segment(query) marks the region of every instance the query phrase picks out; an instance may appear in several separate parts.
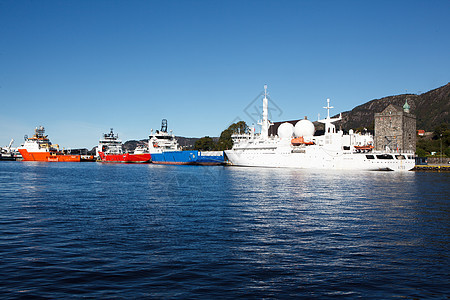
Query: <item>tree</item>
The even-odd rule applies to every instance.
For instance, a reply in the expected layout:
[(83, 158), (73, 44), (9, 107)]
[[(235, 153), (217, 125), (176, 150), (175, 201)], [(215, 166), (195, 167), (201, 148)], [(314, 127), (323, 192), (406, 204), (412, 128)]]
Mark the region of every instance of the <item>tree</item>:
[(210, 151), (216, 150), (217, 146), (216, 144), (211, 137), (207, 136), (205, 136), (196, 141), (194, 147), (195, 150)]
[(427, 156), (427, 152), (423, 149), (420, 148), (416, 148), (416, 155), (419, 157), (425, 157)]
[(449, 132), (448, 125), (449, 124), (443, 123), (442, 124), (436, 127), (435, 128), (433, 134), (433, 139), (440, 139), (442, 134), (443, 137), (447, 132), (447, 136)]
[(217, 145), (217, 149), (222, 151), (225, 150), (229, 149), (233, 146), (232, 137), (231, 139), (232, 134), (243, 133), (247, 133), (249, 128), (248, 128), (247, 124), (243, 121), (239, 121), (239, 122), (231, 124), (228, 128), (224, 130), (221, 134)]

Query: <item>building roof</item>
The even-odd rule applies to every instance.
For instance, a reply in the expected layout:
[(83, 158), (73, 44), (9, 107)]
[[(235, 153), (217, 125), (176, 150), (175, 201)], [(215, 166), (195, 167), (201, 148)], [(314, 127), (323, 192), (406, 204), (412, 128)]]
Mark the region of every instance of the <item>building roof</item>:
[(400, 107), (392, 104), (389, 104), (380, 114), (384, 115), (388, 115), (389, 114), (403, 112), (403, 108)]

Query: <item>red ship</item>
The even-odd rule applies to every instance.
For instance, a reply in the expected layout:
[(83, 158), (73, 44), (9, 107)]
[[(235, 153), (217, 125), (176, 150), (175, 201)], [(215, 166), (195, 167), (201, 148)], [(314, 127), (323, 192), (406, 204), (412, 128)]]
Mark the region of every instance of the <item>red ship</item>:
[(110, 133), (104, 134), (102, 139), (99, 142), (97, 150), (97, 156), (100, 162), (115, 163), (150, 163), (151, 159), (151, 156), (147, 148), (143, 147), (139, 147), (135, 149), (134, 153), (124, 153), (122, 147), (122, 141), (118, 137), (118, 135), (113, 133), (112, 127)]

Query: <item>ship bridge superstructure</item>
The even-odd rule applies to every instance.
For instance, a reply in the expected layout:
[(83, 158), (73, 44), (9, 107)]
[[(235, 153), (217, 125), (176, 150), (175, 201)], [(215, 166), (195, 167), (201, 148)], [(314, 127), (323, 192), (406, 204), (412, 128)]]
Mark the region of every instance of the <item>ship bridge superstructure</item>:
[(51, 143), (47, 135), (45, 135), (45, 129), (43, 126), (39, 126), (35, 128), (35, 132), (33, 136), (29, 138), (26, 134), (24, 137), (25, 142), (22, 146), (22, 148), (26, 148), (30, 151), (38, 151), (44, 152), (48, 151), (51, 152), (51, 151), (55, 152), (59, 150), (59, 145)]
[(118, 134), (114, 134), (113, 129), (114, 128), (111, 128), (109, 133), (107, 133), (103, 134), (103, 136), (99, 141), (98, 147), (97, 147), (96, 151), (96, 155), (99, 156), (99, 152), (103, 152), (106, 154), (122, 154), (123, 152), (122, 145), (122, 141), (119, 139)]
[(162, 122), (161, 129), (154, 132), (152, 128), (149, 137), (149, 153), (159, 153), (169, 151), (179, 151), (180, 149), (178, 142), (173, 133), (171, 129), (169, 133), (167, 130), (167, 120), (163, 118)]

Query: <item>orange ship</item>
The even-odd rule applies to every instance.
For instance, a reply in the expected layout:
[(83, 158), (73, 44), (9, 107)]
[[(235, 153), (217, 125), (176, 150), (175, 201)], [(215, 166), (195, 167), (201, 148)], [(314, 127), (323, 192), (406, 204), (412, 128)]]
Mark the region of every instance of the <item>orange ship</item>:
[(44, 135), (45, 131), (44, 126), (40, 126), (35, 129), (35, 133), (33, 137), (29, 138), (25, 135), (25, 142), (18, 150), (22, 156), (24, 161), (37, 161), (60, 162), (78, 162), (82, 159), (80, 155), (69, 155), (59, 150), (59, 145), (53, 145), (48, 138), (48, 136)]

